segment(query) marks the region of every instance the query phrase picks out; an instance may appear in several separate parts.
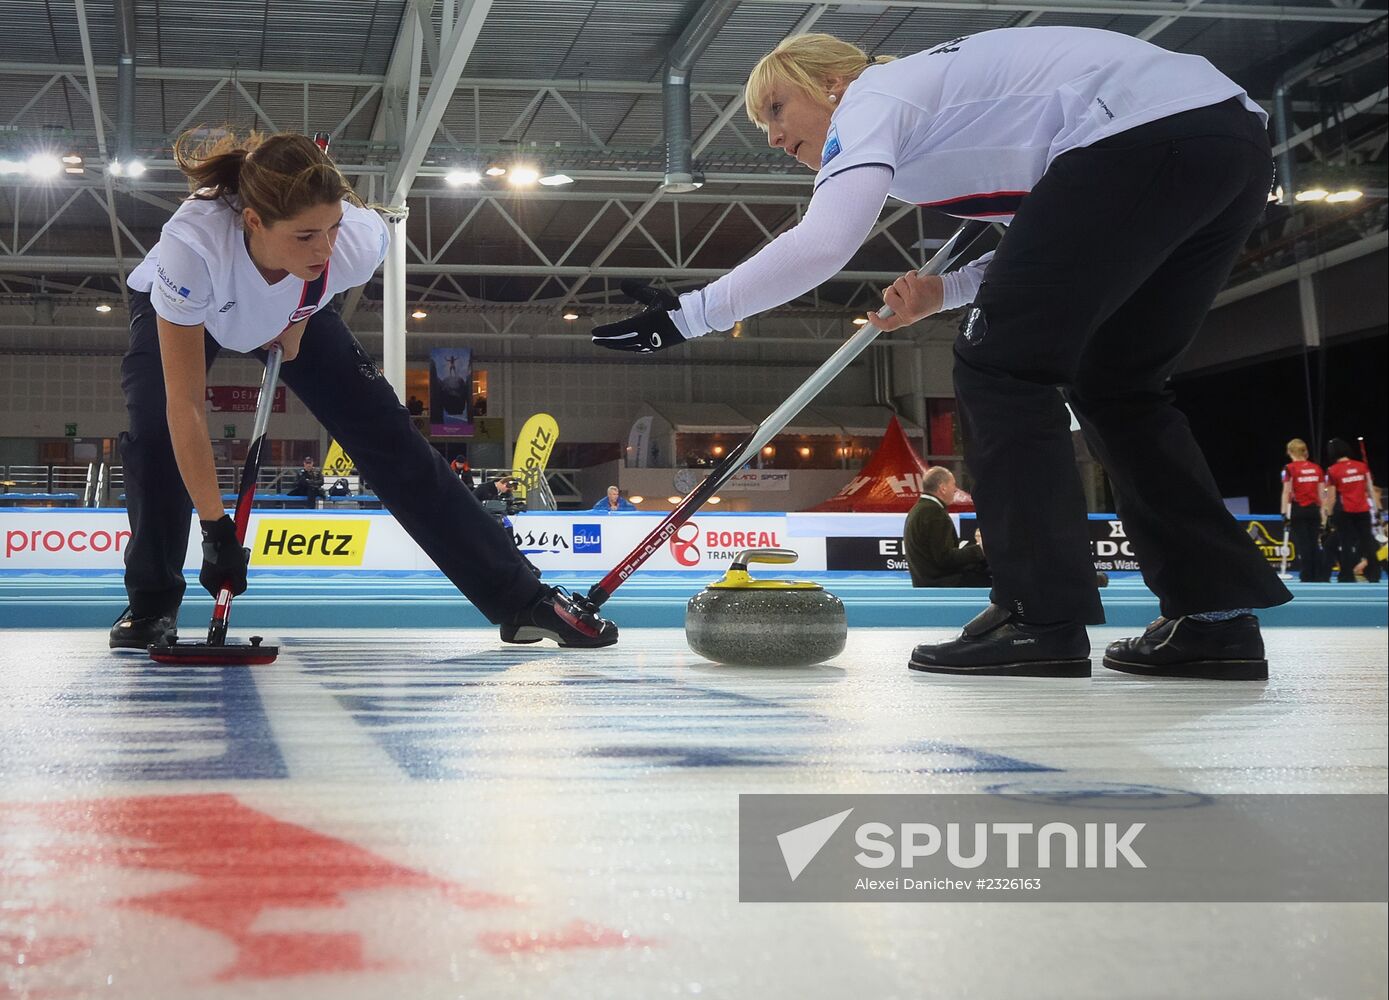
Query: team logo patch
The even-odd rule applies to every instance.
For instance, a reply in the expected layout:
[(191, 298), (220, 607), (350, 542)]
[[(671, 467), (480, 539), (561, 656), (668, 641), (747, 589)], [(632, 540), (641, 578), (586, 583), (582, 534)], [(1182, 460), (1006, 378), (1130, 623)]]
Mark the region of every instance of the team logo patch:
[(310, 305), (302, 306), (295, 310), (289, 317), (288, 321), (291, 325), (309, 317), (317, 311), (318, 305)]
[(842, 152), (842, 146), (838, 135), (836, 126), (831, 126), (822, 152), (821, 169), (825, 166), (836, 156)]
[(236, 300), (231, 300), (219, 309), (219, 314), (224, 314), (231, 310), (236, 304)]
[(961, 336), (966, 343), (972, 346), (979, 344), (984, 338), (987, 332), (987, 320), (981, 308), (973, 305), (967, 312), (961, 322), (959, 329)]

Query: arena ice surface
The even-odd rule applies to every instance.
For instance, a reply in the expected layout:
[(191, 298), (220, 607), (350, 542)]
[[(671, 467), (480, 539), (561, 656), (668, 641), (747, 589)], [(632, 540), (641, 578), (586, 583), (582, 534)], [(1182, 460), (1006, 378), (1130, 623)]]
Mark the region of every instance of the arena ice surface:
[[(1383, 792), (1386, 784), (1385, 632), (1346, 628), (1267, 630), (1273, 680), (1251, 684), (1145, 680), (1098, 669), (1093, 680), (935, 678), (907, 672), (904, 661), (921, 630), (853, 629), (845, 653), (822, 668), (749, 670), (715, 666), (690, 653), (679, 630), (647, 629), (610, 651), (500, 647), (492, 630), (270, 631), (284, 652), (272, 668), (173, 670), (104, 650), (104, 630), (11, 630), (0, 685), (0, 964), (10, 996), (142, 998), (747, 997), (1295, 997), (1384, 996), (1386, 952), (1384, 905), (980, 904), (753, 905), (737, 903), (737, 794), (748, 792), (981, 792), (995, 787), (1112, 790), (1149, 786), (1207, 792)], [(1123, 630), (1092, 629), (1096, 651)]]

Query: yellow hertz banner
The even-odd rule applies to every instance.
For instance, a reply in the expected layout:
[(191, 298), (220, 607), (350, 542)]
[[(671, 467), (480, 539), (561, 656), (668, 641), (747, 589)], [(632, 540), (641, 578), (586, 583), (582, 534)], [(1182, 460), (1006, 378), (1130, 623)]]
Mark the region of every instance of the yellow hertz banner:
[(322, 471), (325, 478), (344, 477), (351, 474), (354, 464), (338, 442), (334, 439), (330, 442), (330, 446), (322, 467)]
[(354, 567), (362, 564), (366, 546), (370, 521), (366, 519), (299, 519), (262, 517), (259, 522), (250, 560), (252, 567), (279, 566), (302, 567)]
[[(546, 467), (558, 437), (559, 428), (556, 419), (545, 413), (537, 413), (527, 420), (518, 436), (512, 463), (513, 474), (524, 483), (532, 469), (534, 476), (540, 474)], [(516, 492), (524, 497), (525, 490), (523, 485)]]

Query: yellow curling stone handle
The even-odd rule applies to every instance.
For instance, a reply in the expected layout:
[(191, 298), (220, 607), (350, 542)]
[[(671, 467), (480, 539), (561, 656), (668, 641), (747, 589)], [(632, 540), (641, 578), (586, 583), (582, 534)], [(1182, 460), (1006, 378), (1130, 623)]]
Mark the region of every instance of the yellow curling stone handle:
[(819, 584), (808, 581), (774, 580), (757, 580), (751, 577), (747, 570), (748, 563), (753, 562), (776, 564), (794, 563), (799, 555), (793, 550), (777, 548), (756, 548), (740, 551), (722, 579), (709, 585), (709, 589), (768, 590), (822, 590)]

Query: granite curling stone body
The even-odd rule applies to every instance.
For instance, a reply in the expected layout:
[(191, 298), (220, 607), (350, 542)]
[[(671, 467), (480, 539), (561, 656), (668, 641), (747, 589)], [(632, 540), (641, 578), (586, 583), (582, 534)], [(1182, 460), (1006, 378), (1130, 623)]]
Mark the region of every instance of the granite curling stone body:
[(748, 562), (791, 563), (798, 557), (794, 551), (782, 549), (751, 549), (739, 554), (723, 578), (693, 597), (687, 604), (685, 628), (688, 643), (697, 654), (719, 663), (738, 666), (806, 666), (826, 661), (844, 650), (847, 638), (847, 625), (843, 602), (817, 584), (808, 582), (754, 579), (747, 573)]

